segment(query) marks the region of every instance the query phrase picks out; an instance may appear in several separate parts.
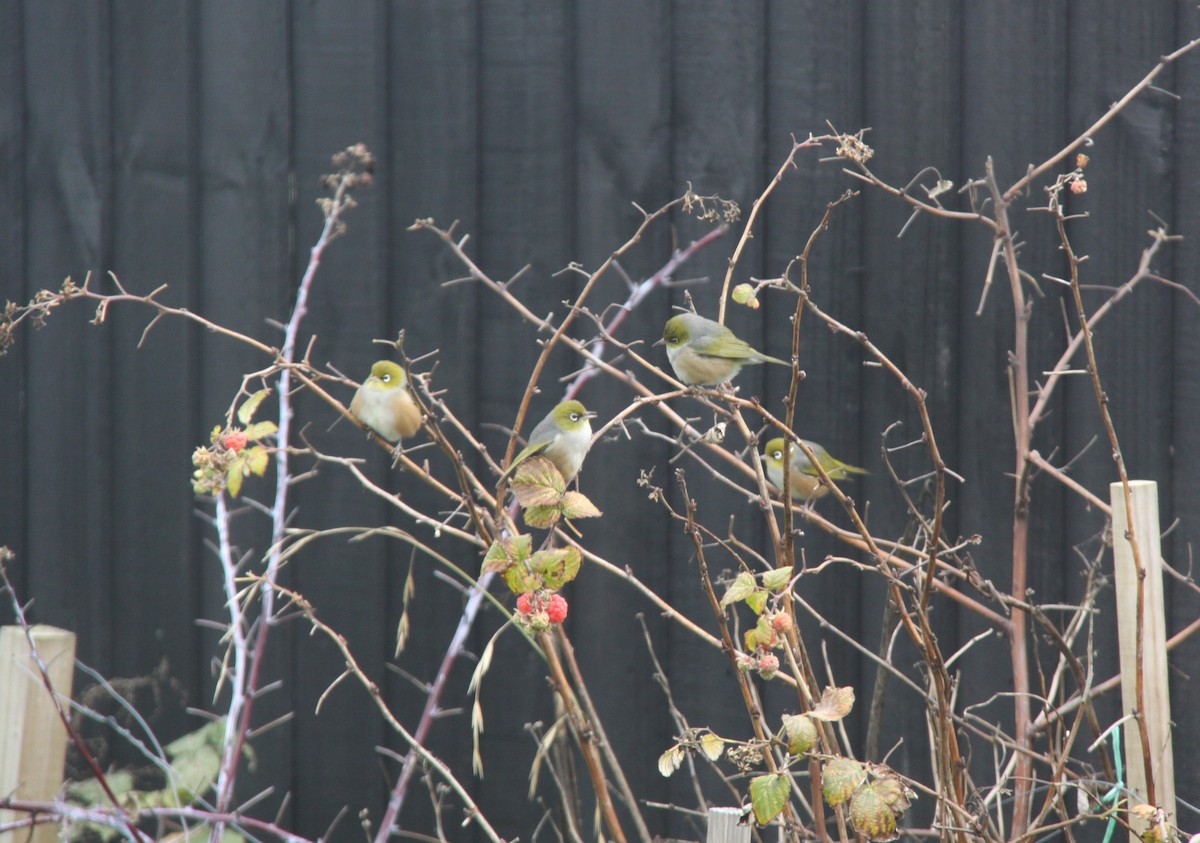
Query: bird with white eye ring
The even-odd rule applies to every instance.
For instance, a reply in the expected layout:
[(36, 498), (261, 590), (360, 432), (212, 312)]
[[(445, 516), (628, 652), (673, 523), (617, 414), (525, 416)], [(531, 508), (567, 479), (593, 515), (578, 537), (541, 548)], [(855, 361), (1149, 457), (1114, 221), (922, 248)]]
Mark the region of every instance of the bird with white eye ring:
[[(829, 488), (822, 483), (820, 475), (810, 459), (798, 445), (791, 443), (790, 489), (793, 500), (804, 501), (816, 500), (828, 494)], [(843, 462), (831, 456), (823, 446), (808, 440), (802, 440), (811, 449), (819, 464), (832, 481), (841, 481), (852, 475), (869, 474), (866, 470)], [(781, 436), (767, 442), (762, 456), (767, 477), (773, 485), (782, 490), (784, 486), (784, 459), (786, 440)]]
[(566, 483), (570, 483), (578, 474), (591, 445), (592, 430), (590, 420), (597, 415), (586, 409), (582, 403), (576, 400), (566, 400), (554, 407), (534, 428), (529, 437), (527, 446), (516, 455), (499, 479), (498, 484), (507, 480), (522, 462), (535, 455), (544, 456), (554, 464)]
[(413, 436), (422, 424), (422, 412), (409, 386), (407, 374), (399, 364), (388, 360), (379, 360), (373, 364), (369, 375), (356, 392), (350, 404), (350, 411), (353, 416), (389, 442), (395, 443), (394, 456), (398, 456), (403, 439)]

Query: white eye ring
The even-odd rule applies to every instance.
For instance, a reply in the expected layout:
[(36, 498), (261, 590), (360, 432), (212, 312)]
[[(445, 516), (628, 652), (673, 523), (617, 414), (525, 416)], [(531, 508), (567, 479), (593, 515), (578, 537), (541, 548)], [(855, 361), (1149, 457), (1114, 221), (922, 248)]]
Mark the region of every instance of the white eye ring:
[(579, 421), (581, 416), (577, 413), (572, 413), (571, 412), (570, 417), (572, 421)]
[(381, 380), (386, 383), (390, 381), (391, 380), (391, 376), (390, 374), (386, 374), (382, 376)]
[(778, 450), (773, 451), (771, 455), (771, 459), (782, 460), (783, 456), (782, 451)]

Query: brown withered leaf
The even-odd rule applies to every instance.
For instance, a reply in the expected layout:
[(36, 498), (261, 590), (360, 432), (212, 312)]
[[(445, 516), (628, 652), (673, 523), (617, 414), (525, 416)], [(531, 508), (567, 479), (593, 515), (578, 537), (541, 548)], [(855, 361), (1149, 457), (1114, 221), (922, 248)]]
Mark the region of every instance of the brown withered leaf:
[(852, 710), (855, 700), (855, 693), (853, 687), (849, 686), (839, 688), (827, 687), (824, 691), (820, 700), (808, 714), (815, 719), (826, 721), (837, 721), (845, 717)]

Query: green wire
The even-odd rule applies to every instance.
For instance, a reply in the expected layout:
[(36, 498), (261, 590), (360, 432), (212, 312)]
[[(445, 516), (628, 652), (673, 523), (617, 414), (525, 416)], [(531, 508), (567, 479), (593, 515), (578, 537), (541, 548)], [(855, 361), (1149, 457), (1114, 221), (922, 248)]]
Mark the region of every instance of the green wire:
[[(1124, 790), (1123, 769), (1120, 741), (1120, 725), (1115, 725), (1111, 731), (1115, 768), (1117, 781), (1100, 800), (1102, 803), (1116, 805), (1120, 794)], [(1109, 843), (1116, 828), (1116, 813), (1113, 809), (1109, 818), (1105, 834), (1102, 843)]]

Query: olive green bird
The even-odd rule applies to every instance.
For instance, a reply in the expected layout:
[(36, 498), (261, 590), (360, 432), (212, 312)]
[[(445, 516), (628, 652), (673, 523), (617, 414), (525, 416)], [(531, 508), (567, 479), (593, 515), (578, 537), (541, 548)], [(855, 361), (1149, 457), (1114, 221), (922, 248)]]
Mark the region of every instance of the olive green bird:
[(508, 479), (520, 464), (534, 455), (544, 456), (552, 462), (567, 483), (571, 482), (578, 474), (591, 445), (592, 430), (590, 421), (596, 414), (586, 409), (582, 403), (576, 400), (566, 400), (557, 405), (534, 428), (529, 437), (527, 446), (517, 454), (499, 479), (498, 485)]
[[(791, 447), (791, 468), (790, 475), (792, 500), (806, 501), (818, 499), (829, 493), (829, 488), (823, 484), (816, 468), (800, 447), (793, 443)], [(832, 481), (841, 481), (851, 475), (861, 475), (870, 473), (863, 469), (843, 462), (831, 456), (823, 446), (808, 440), (802, 440), (812, 451), (818, 462)], [(782, 491), (784, 484), (784, 457), (786, 440), (780, 436), (767, 442), (763, 456), (766, 474), (771, 483)]]
[(402, 439), (413, 436), (421, 426), (422, 412), (410, 389), (405, 371), (399, 364), (388, 360), (379, 360), (372, 365), (370, 374), (355, 393), (350, 406), (350, 412), (360, 421), (388, 441), (397, 444), (397, 450)]
[(665, 344), (669, 361), (678, 379), (688, 386), (716, 386), (733, 379), (745, 365), (767, 362), (790, 367), (788, 362), (762, 353), (739, 338), (726, 326), (693, 313), (680, 313), (666, 322), (660, 344)]

